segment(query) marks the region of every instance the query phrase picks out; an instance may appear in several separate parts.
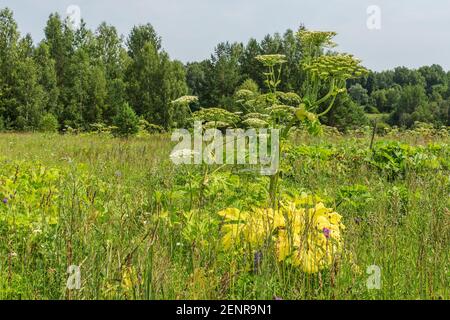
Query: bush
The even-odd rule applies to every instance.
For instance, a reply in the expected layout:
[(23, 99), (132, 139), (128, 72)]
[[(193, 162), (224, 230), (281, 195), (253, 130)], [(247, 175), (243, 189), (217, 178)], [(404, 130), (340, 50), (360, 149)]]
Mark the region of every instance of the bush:
[(54, 115), (49, 113), (42, 117), (39, 123), (39, 131), (44, 132), (57, 132), (59, 125), (58, 121)]
[(391, 130), (391, 126), (388, 124), (384, 122), (381, 122), (377, 123), (377, 134), (381, 135), (385, 135), (386, 134)]
[(117, 115), (113, 120), (114, 125), (116, 126), (114, 133), (116, 136), (127, 137), (132, 136), (138, 133), (139, 129), (139, 118), (131, 107), (127, 103), (126, 102), (119, 111)]
[(20, 130), (18, 131), (23, 131), (25, 130), (27, 126), (27, 122), (25, 118), (22, 116), (18, 116), (15, 121), (15, 129)]

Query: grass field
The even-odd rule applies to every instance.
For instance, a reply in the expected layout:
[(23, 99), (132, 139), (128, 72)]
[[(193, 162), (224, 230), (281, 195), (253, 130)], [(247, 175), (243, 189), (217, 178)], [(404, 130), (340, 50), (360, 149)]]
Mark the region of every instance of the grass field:
[[(304, 193), (318, 196), (341, 215), (345, 229), (342, 234), (344, 247), (340, 258), (330, 267), (315, 273), (306, 273), (293, 265), (278, 261), (273, 245), (250, 249), (246, 246), (233, 250), (226, 250), (223, 244), (224, 222), (218, 212), (231, 207), (245, 210), (268, 205), (268, 178), (239, 170), (235, 167), (175, 166), (169, 156), (173, 146), (167, 134), (122, 140), (100, 135), (80, 135), (0, 134), (0, 242), (0, 299), (275, 299), (450, 299), (450, 137), (398, 134), (376, 139), (373, 152), (369, 148), (371, 134), (334, 135), (311, 137), (300, 135), (291, 141), (282, 170), (281, 192), (294, 196)], [(79, 284), (75, 279), (70, 266), (79, 267)], [(375, 282), (379, 270), (380, 286)]]

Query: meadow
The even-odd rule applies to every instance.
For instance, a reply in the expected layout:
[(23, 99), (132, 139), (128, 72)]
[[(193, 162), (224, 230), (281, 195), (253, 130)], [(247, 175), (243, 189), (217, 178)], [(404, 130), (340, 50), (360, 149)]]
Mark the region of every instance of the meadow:
[[(34, 134), (3, 133), (0, 139), (0, 299), (450, 299), (450, 139), (448, 130), (392, 132), (376, 137), (371, 150), (371, 131), (362, 129), (345, 135), (329, 129), (317, 137), (300, 131), (291, 138), (282, 154), (283, 160), (279, 183), (282, 200), (309, 199), (323, 203), (342, 217), (341, 239), (342, 247), (326, 267), (308, 272), (278, 254), (280, 249), (269, 240), (252, 246), (232, 237), (227, 239), (227, 217), (223, 210), (234, 208), (244, 211), (270, 207), (270, 179), (237, 166), (202, 166), (174, 165), (169, 157), (174, 144), (167, 133), (122, 139), (105, 134)], [(74, 281), (71, 265), (78, 269), (79, 282)]]
[[(266, 36), (261, 42), (251, 38), (248, 43), (219, 43), (210, 59), (186, 64), (170, 58), (152, 24), (134, 26), (126, 38), (104, 21), (94, 32), (84, 22), (77, 27), (57, 13), (50, 14), (42, 41), (35, 44), (30, 35), (22, 37), (10, 8), (0, 9), (0, 299), (72, 300), (247, 299), (301, 300), (306, 299), (450, 299), (450, 133), (449, 128), (450, 74), (437, 65), (413, 70), (403, 68), (382, 72), (369, 71), (357, 57), (334, 49), (337, 32), (300, 29)], [(228, 132), (253, 132), (252, 137), (228, 148), (222, 137)], [(253, 165), (240, 165), (227, 159), (234, 154)], [(173, 161), (177, 158), (194, 158), (196, 165)], [(210, 161), (227, 155), (226, 164)]]

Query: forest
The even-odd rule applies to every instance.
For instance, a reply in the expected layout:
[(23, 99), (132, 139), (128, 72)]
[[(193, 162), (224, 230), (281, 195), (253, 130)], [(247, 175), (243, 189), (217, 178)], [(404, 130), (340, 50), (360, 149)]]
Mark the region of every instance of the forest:
[[(142, 125), (150, 131), (169, 131), (174, 128), (183, 126), (189, 110), (178, 110), (172, 102), (181, 96), (189, 95), (199, 97), (190, 107), (192, 112), (205, 108), (222, 108), (231, 112), (242, 112), (243, 107), (237, 96), (240, 90), (247, 90), (258, 93), (267, 91), (264, 81), (264, 66), (254, 58), (261, 55), (283, 54), (286, 58), (279, 87), (280, 91), (301, 93), (307, 73), (298, 62), (302, 57), (302, 41), (293, 30), (266, 36), (260, 41), (251, 38), (246, 44), (225, 42), (219, 43), (208, 60), (185, 63), (171, 59), (168, 52), (163, 49), (163, 41), (151, 24), (134, 26), (127, 37), (120, 35), (114, 26), (103, 23), (95, 30), (89, 30), (84, 22), (75, 31), (68, 21), (56, 13), (50, 15), (44, 30), (45, 37), (38, 44), (29, 34), (21, 35), (11, 9), (0, 10), (0, 131), (37, 131), (80, 132), (101, 130), (110, 127), (117, 128), (126, 123), (125, 127)], [(437, 64), (414, 69), (402, 67), (380, 72), (371, 71), (360, 78), (347, 80), (347, 93), (338, 96), (333, 109), (321, 118), (322, 123), (344, 131), (371, 124), (375, 120), (381, 131), (388, 127), (411, 128), (425, 124), (437, 128), (450, 125), (450, 73)], [(335, 54), (330, 47), (329, 54)]]

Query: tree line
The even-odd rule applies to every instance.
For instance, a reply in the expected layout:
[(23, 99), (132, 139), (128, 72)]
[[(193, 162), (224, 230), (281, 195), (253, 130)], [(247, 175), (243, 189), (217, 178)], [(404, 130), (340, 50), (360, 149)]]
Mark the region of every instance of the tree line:
[(441, 66), (435, 64), (430, 66), (424, 66), (416, 70), (412, 70), (405, 67), (398, 67), (393, 70), (378, 72), (372, 72), (366, 77), (349, 83), (349, 94), (353, 101), (364, 108), (367, 113), (372, 114), (381, 114), (383, 119), (389, 124), (408, 128), (412, 127), (417, 122), (429, 123), (438, 126), (450, 126), (450, 72), (446, 72)]
[[(196, 95), (199, 101), (192, 106), (193, 111), (203, 108), (218, 107), (239, 113), (241, 106), (236, 100), (236, 92), (245, 89), (255, 92), (265, 92), (264, 67), (254, 58), (263, 54), (284, 54), (288, 63), (284, 64), (279, 91), (300, 92), (305, 76), (300, 64), (302, 57), (300, 40), (291, 29), (282, 34), (267, 35), (263, 40), (250, 39), (247, 44), (226, 42), (218, 44), (210, 58), (203, 61), (184, 64), (171, 58), (162, 47), (162, 40), (151, 24), (134, 26), (126, 38), (120, 35), (114, 26), (103, 23), (95, 30), (89, 30), (83, 21), (78, 29), (72, 28), (69, 22), (56, 13), (50, 15), (45, 27), (43, 40), (35, 44), (30, 35), (21, 36), (11, 10), (3, 8), (0, 12), (0, 130), (31, 131), (42, 130), (61, 131), (70, 129), (91, 130), (100, 124), (119, 126), (130, 122), (132, 128), (139, 120), (148, 127), (169, 130), (184, 123), (189, 115), (171, 102), (183, 95)], [(380, 118), (389, 124), (407, 127), (413, 126), (416, 121), (431, 123), (435, 125), (449, 125), (450, 84), (450, 72), (445, 72), (440, 66), (435, 65), (414, 70), (403, 68), (381, 72), (370, 72), (368, 76), (348, 82), (348, 93), (338, 97), (334, 110), (321, 120), (325, 123), (343, 129), (362, 125), (368, 122), (367, 114), (380, 114)]]

